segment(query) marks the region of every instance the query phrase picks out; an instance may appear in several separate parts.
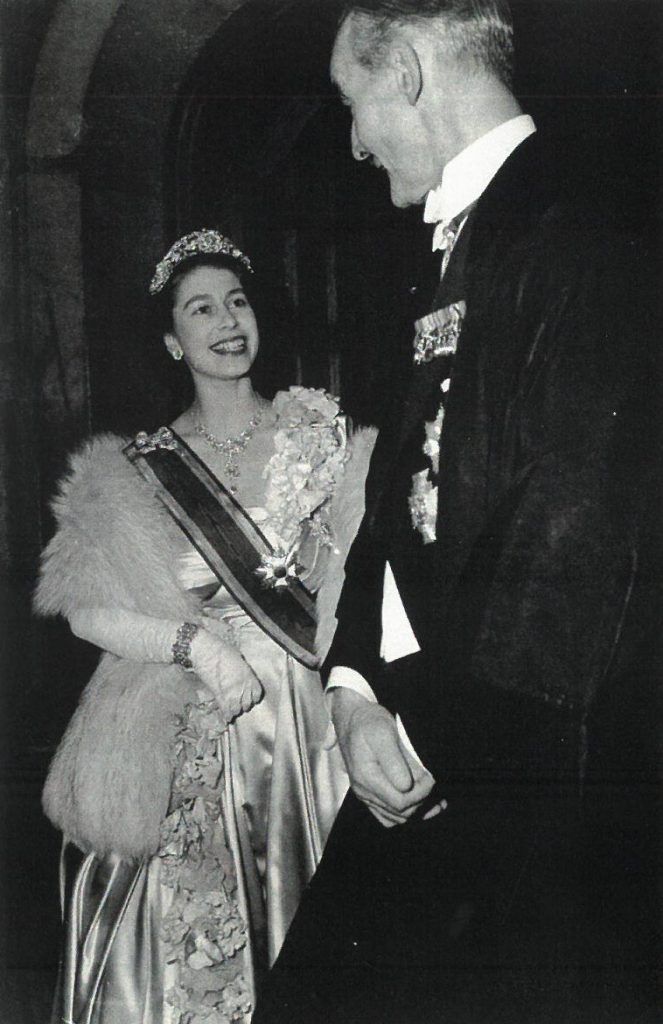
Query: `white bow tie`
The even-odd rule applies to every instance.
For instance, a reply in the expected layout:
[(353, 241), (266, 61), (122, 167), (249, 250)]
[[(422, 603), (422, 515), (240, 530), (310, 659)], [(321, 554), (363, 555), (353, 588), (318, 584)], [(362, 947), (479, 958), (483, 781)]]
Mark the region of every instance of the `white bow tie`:
[(458, 232), (467, 219), (468, 207), (459, 209), (450, 207), (449, 201), (445, 202), (444, 189), (441, 184), (436, 188), (431, 188), (426, 198), (426, 203), (423, 209), (423, 218), (426, 224), (433, 224), (437, 226), (432, 233), (432, 249), (433, 253), (440, 249), (444, 252), (453, 248)]
[(446, 251), (452, 248), (459, 230), (465, 220), (464, 211), (457, 211), (450, 218), (448, 208), (443, 201), (442, 188), (438, 188), (429, 192), (426, 201), (423, 218), (426, 223), (435, 223), (435, 227), (432, 240), (432, 252), (439, 250)]
[(432, 242), (432, 252), (439, 250), (446, 251), (452, 248), (456, 240), (460, 225), (455, 221), (446, 222), (442, 221), (436, 225), (433, 235)]
[(423, 218), (425, 222), (436, 225), (432, 241), (432, 251), (445, 250), (453, 243), (449, 229), (449, 216), (443, 202), (442, 188), (438, 187), (427, 194)]

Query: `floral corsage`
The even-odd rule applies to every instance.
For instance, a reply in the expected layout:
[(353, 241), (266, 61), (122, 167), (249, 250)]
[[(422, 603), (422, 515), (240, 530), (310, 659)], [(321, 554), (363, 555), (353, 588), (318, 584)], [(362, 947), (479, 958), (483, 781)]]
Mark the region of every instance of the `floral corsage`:
[(271, 554), (266, 556), (257, 571), (265, 586), (278, 587), (286, 586), (301, 572), (297, 556), (304, 526), (325, 546), (332, 546), (328, 507), (348, 457), (346, 424), (337, 399), (322, 390), (295, 386), (275, 396), (273, 408), (278, 420), (275, 438), (275, 452), (266, 466), (265, 475), (267, 480), (266, 505), (271, 528), (279, 540)]

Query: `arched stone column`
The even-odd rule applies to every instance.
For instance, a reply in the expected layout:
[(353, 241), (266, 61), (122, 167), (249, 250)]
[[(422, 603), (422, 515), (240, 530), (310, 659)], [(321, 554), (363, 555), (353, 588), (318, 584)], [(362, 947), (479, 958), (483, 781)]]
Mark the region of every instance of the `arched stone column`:
[(123, 0), (95, 0), (94, 4), (82, 4), (76, 0), (60, 0), (39, 57), (31, 97), (26, 142), (29, 171), (27, 181), (28, 219), (30, 244), (29, 259), (32, 283), (32, 332), (35, 343), (35, 363), (40, 377), (43, 418), (58, 442), (79, 435), (89, 423), (87, 359), (84, 326), (80, 179), (76, 156), (83, 132), (83, 109), (90, 76), (103, 40)]
[(79, 145), (83, 126), (83, 106), (91, 72), (107, 31), (123, 0), (95, 0), (94, 4), (82, 4), (76, 0), (60, 0), (39, 57), (31, 98), (27, 136), (28, 156), (38, 160), (59, 158), (71, 155)]

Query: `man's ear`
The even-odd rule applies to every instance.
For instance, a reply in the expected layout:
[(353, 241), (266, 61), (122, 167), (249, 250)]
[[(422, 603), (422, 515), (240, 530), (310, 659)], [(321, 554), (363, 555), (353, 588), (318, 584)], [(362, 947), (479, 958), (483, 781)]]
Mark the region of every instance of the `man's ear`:
[(418, 54), (415, 48), (408, 41), (404, 40), (398, 43), (394, 50), (393, 63), (397, 77), (398, 87), (401, 93), (406, 99), (410, 106), (415, 106), (423, 89), (423, 74)]

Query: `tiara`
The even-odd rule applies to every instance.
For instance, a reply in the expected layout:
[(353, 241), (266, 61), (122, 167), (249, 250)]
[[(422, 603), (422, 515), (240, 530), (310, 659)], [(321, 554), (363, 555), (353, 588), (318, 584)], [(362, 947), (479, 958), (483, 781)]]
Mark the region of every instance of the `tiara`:
[(214, 229), (202, 229), (186, 235), (175, 242), (157, 266), (149, 286), (149, 291), (152, 296), (159, 293), (167, 283), (177, 266), (185, 260), (197, 255), (223, 255), (228, 256), (243, 264), (248, 271), (253, 273), (253, 269), (249, 258), (236, 247), (232, 241)]

